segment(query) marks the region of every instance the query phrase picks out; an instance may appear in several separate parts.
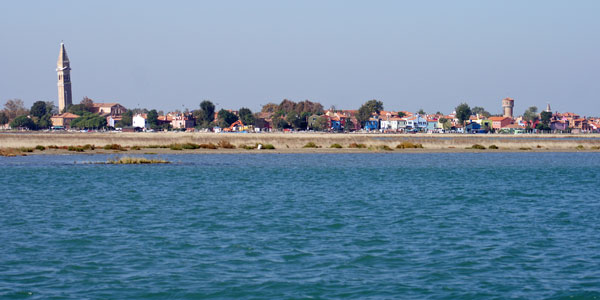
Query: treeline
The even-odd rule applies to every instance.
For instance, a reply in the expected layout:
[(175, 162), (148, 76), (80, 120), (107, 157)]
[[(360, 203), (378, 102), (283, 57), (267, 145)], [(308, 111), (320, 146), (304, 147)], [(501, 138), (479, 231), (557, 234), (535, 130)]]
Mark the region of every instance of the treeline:
[(0, 113), (0, 126), (3, 126), (7, 124), (12, 128), (26, 128), (32, 130), (50, 128), (52, 125), (51, 118), (53, 114), (57, 112), (57, 109), (52, 102), (36, 101), (30, 109), (25, 108), (23, 101), (20, 99), (8, 99), (4, 105), (4, 109)]

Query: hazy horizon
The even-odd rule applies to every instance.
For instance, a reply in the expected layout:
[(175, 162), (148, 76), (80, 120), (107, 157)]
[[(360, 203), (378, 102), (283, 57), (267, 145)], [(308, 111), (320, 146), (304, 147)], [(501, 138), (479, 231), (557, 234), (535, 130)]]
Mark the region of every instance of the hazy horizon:
[(484, 107), (492, 113), (501, 113), (501, 98), (515, 98), (515, 114), (522, 114), (527, 107), (534, 105), (543, 110), (548, 102), (554, 111), (570, 111), (584, 115), (600, 116), (598, 75), (600, 42), (596, 37), (600, 24), (597, 15), (600, 5), (597, 1), (454, 1), (406, 1), (247, 1), (175, 1), (170, 3), (157, 1), (104, 1), (100, 2), (58, 1), (16, 1), (0, 3), (0, 54), (4, 63), (0, 87), (0, 101), (2, 105), (9, 99), (21, 98), (28, 108), (36, 100), (57, 101), (56, 63), (60, 42), (64, 41), (71, 63), (73, 102), (78, 103), (85, 95), (99, 102), (117, 102), (129, 108), (140, 107), (159, 110), (196, 109), (202, 100), (209, 99), (222, 108), (248, 107), (255, 111), (268, 102), (278, 103), (285, 98), (295, 101), (310, 100), (341, 109), (355, 109), (369, 99), (382, 100), (386, 110), (428, 111), (449, 113), (461, 102)]

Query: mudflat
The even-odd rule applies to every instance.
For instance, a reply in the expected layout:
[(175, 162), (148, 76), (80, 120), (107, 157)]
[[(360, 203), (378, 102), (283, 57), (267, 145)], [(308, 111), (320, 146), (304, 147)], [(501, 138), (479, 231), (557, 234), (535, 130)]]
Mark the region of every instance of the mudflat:
[[(55, 146), (60, 147), (71, 146), (96, 145), (95, 149), (87, 152), (92, 153), (107, 153), (101, 147), (111, 144), (117, 144), (125, 148), (140, 147), (136, 152), (177, 153), (254, 153), (347, 153), (380, 151), (381, 152), (398, 151), (419, 153), (424, 152), (466, 152), (481, 151), (481, 149), (471, 149), (475, 145), (480, 145), (491, 151), (598, 151), (600, 147), (600, 134), (568, 134), (564, 135), (554, 134), (527, 134), (517, 135), (495, 134), (391, 134), (369, 133), (195, 133), (173, 132), (135, 133), (109, 132), (90, 133), (52, 132), (0, 132), (0, 148), (14, 148), (44, 146)], [(216, 149), (172, 150), (166, 146), (173, 144), (218, 144), (224, 142), (233, 145), (236, 149)], [(244, 146), (253, 146), (257, 144), (269, 144), (274, 146), (275, 150), (245, 150)], [(67, 149), (48, 149), (54, 151), (43, 151), (43, 153), (68, 153)], [(401, 150), (398, 145), (409, 145)], [(314, 146), (307, 149), (307, 145)]]

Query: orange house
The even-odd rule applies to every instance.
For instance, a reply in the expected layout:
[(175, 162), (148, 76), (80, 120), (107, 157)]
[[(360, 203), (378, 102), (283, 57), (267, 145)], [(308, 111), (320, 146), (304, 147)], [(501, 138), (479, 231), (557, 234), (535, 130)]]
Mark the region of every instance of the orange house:
[(491, 117), (488, 119), (492, 121), (492, 127), (495, 129), (500, 129), (511, 124), (512, 123), (512, 119), (508, 117)]

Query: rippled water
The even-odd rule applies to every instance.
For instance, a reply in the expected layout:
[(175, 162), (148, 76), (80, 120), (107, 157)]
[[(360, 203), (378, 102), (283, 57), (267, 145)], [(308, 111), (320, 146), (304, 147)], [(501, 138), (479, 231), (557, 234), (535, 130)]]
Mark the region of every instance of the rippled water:
[(34, 156), (0, 159), (0, 299), (143, 299), (264, 298), (459, 299), (521, 298), (600, 299), (600, 153), (524, 153), (398, 154), (375, 154), (162, 155), (175, 163), (170, 165), (122, 166), (81, 163), (106, 160), (106, 155)]

